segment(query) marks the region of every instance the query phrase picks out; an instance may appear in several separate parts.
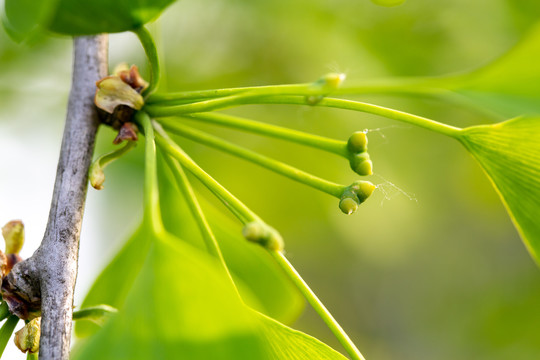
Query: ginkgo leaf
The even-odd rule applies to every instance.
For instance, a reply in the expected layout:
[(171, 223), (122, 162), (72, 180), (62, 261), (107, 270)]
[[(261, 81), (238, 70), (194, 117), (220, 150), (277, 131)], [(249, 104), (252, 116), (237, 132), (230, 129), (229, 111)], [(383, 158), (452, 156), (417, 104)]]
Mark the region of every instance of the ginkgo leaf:
[(156, 0), (118, 1), (100, 0), (85, 1), (75, 0), (5, 0), (5, 16), (3, 20), (4, 27), (10, 36), (17, 41), (22, 41), (36, 33), (41, 32), (45, 29), (58, 33), (69, 35), (84, 35), (120, 32), (133, 30), (156, 18), (164, 9), (176, 0)]
[(219, 359), (223, 360), (258, 359), (298, 360), (305, 359), (346, 360), (343, 356), (312, 337), (291, 329), (246, 307), (239, 298), (225, 272), (215, 258), (172, 236), (154, 236), (143, 266), (137, 274), (122, 310), (74, 353), (73, 358), (78, 360), (91, 359), (127, 359), (131, 360), (164, 359)]
[[(279, 267), (275, 263), (264, 248), (249, 242), (242, 236), (242, 225), (238, 222), (237, 224), (218, 210), (201, 196), (197, 198), (203, 207), (205, 215), (216, 237), (232, 275), (246, 285), (249, 293), (256, 298), (250, 298), (243, 292), (243, 288), (239, 289), (248, 304), (257, 310), (279, 321), (290, 324), (300, 315), (306, 303), (300, 293)], [(166, 229), (174, 235), (185, 240), (198, 247), (205, 249), (204, 243), (196, 223), (186, 201), (176, 185), (169, 171), (163, 171), (166, 167), (165, 163), (159, 167), (160, 204), (162, 211), (162, 217)]]
[(496, 112), (507, 118), (526, 115), (540, 114), (540, 68), (537, 63), (540, 56), (540, 23), (503, 56), (484, 67), (465, 75), (452, 78), (441, 78), (440, 86), (452, 90), (469, 99), (471, 103), (480, 108), (485, 108)]
[(268, 356), (269, 359), (302, 360), (310, 359), (317, 360), (347, 360), (344, 356), (315, 338), (293, 329), (263, 315), (258, 314), (260, 319), (262, 328), (269, 345)]
[(536, 261), (540, 264), (540, 117), (522, 117), (495, 124), (475, 126), (463, 129), (458, 136), (459, 139), (480, 164), (492, 182), (504, 203), (527, 248)]
[[(124, 246), (98, 277), (87, 294), (81, 306), (82, 309), (102, 304), (107, 304), (115, 308), (119, 308), (123, 307), (125, 299), (130, 290), (137, 275), (144, 263), (149, 248), (152, 235), (149, 231), (149, 227), (143, 223), (128, 240)], [(87, 321), (80, 321), (75, 323), (75, 333), (79, 336), (88, 336), (100, 328), (95, 324)]]

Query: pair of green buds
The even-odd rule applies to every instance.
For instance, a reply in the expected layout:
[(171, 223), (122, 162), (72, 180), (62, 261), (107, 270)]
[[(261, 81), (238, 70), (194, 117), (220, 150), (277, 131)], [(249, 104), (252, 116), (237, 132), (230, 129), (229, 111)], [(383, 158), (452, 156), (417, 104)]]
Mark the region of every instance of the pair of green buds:
[[(373, 165), (367, 150), (368, 139), (367, 138), (367, 131), (357, 131), (350, 136), (347, 143), (347, 149), (349, 153), (349, 158), (351, 169), (356, 173), (363, 176), (372, 175), (373, 173)], [(339, 206), (343, 213), (347, 214), (351, 214), (357, 210), (358, 206), (370, 196), (377, 187), (368, 181), (358, 180), (346, 188), (341, 197)]]
[(350, 165), (352, 170), (359, 175), (363, 176), (372, 175), (373, 173), (373, 165), (367, 150), (368, 141), (367, 136), (367, 131), (357, 131), (350, 136), (347, 143), (347, 148), (349, 153), (349, 157)]

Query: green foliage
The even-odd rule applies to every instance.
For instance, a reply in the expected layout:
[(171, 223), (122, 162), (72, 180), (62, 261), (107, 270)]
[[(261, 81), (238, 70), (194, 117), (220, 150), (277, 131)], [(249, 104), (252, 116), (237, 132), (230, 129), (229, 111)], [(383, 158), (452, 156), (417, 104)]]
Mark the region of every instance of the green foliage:
[(86, 35), (102, 33), (112, 33), (133, 30), (156, 18), (163, 10), (176, 0), (139, 0), (135, 1), (125, 0), (119, 1), (97, 0), (88, 1), (74, 0), (5, 0), (5, 18), (2, 20), (5, 28), (13, 39), (21, 41), (44, 29), (67, 35)]
[[(166, 235), (160, 236), (153, 235), (151, 246), (145, 257), (143, 266), (138, 268), (124, 268), (122, 273), (131, 273), (135, 276), (121, 312), (107, 323), (103, 329), (81, 346), (74, 355), (73, 359), (126, 359), (175, 358), (181, 356), (190, 359), (278, 359), (288, 360), (313, 359), (344, 360), (343, 356), (311, 337), (287, 327), (246, 307), (240, 299), (229, 279), (216, 259), (173, 236)], [(146, 242), (146, 237), (139, 237), (139, 242)]]
[(536, 25), (524, 39), (509, 52), (489, 65), (467, 75), (458, 77), (451, 81), (447, 87), (468, 98), (471, 104), (479, 108), (490, 109), (508, 118), (528, 114), (540, 114), (540, 69), (537, 65), (537, 60), (540, 56), (540, 25)]
[(540, 117), (522, 117), (496, 124), (475, 126), (464, 129), (459, 139), (477, 160), (488, 176), (497, 190), (529, 251), (540, 265), (540, 141)]
[[(249, 243), (242, 237), (240, 227), (209, 203), (203, 200), (203, 208), (206, 216), (223, 252), (226, 263), (234, 278), (247, 287), (239, 287), (240, 294), (251, 307), (283, 323), (290, 324), (296, 319), (304, 307), (304, 302), (300, 294), (290, 281), (284, 277), (282, 270), (278, 268), (264, 249)], [(203, 241), (192, 214), (168, 171), (160, 171), (160, 201), (164, 226), (170, 233), (199, 248), (204, 249)]]

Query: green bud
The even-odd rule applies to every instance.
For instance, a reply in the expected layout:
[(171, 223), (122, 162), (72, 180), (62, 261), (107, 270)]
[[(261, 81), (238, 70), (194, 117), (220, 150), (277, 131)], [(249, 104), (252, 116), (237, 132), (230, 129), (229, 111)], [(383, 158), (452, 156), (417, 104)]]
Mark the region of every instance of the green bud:
[(347, 143), (348, 149), (350, 152), (354, 154), (363, 152), (367, 151), (368, 140), (366, 131), (357, 131), (350, 136)]
[(357, 210), (359, 205), (365, 201), (373, 192), (377, 187), (368, 181), (357, 180), (343, 191), (340, 201), (339, 206), (342, 212), (348, 215), (352, 214)]
[(100, 163), (99, 159), (98, 159), (91, 164), (89, 171), (89, 179), (92, 187), (98, 190), (102, 190), (104, 186), (103, 185), (103, 184), (105, 180), (105, 175), (103, 169), (100, 165)]
[(320, 79), (324, 82), (324, 87), (332, 91), (337, 90), (346, 78), (346, 75), (343, 73), (329, 73), (325, 75)]
[(20, 330), (15, 333), (14, 341), (17, 347), (24, 353), (28, 352), (33, 353), (37, 352), (39, 350), (40, 332), (40, 322), (41, 318), (35, 318), (29, 322)]
[(243, 229), (243, 236), (249, 241), (257, 243), (270, 250), (280, 251), (283, 250), (284, 245), (283, 240), (280, 234), (274, 229), (266, 224), (261, 222), (256, 221), (246, 224)]
[(352, 190), (356, 193), (360, 202), (361, 203), (365, 201), (373, 192), (377, 187), (374, 184), (370, 183), (372, 182), (359, 180), (354, 182), (351, 186)]
[(373, 3), (380, 6), (391, 7), (400, 5), (406, 1), (404, 0), (372, 0)]
[(372, 175), (373, 173), (373, 165), (369, 155), (366, 151), (362, 153), (354, 154), (350, 159), (350, 163), (351, 169), (359, 175), (363, 176)]
[(320, 78), (311, 85), (311, 90), (318, 92), (323, 92), (328, 93), (337, 90), (346, 78), (346, 75), (342, 73), (328, 73)]
[(22, 248), (24, 243), (24, 225), (21, 220), (14, 220), (7, 223), (2, 229), (2, 234), (5, 240), (6, 246), (6, 254), (18, 254)]
[(358, 201), (353, 198), (342, 198), (340, 201), (339, 206), (342, 212), (348, 215), (349, 215), (355, 212), (358, 208)]

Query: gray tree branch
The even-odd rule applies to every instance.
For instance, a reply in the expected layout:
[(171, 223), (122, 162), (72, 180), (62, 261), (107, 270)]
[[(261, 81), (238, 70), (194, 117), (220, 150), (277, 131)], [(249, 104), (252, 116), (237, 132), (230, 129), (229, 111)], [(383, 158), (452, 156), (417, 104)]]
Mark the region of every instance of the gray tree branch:
[[(107, 55), (108, 39), (106, 35), (75, 38), (72, 86), (69, 99), (66, 121), (48, 223), (41, 245), (31, 258), (17, 264), (2, 285), (4, 290), (6, 286), (20, 299), (31, 304), (41, 305), (41, 335), (39, 360), (69, 360), (70, 343), (72, 324), (73, 296), (77, 274), (79, 239), (88, 182), (88, 169), (91, 162), (96, 134), (99, 123), (93, 100), (96, 88), (95, 82), (107, 74)], [(7, 301), (13, 313), (28, 314), (28, 309), (17, 309), (17, 301)]]

